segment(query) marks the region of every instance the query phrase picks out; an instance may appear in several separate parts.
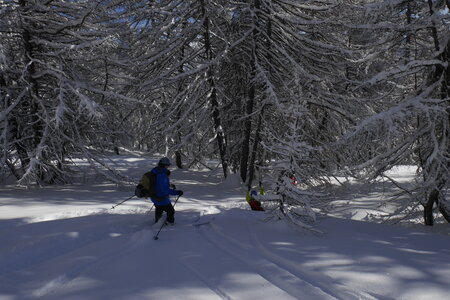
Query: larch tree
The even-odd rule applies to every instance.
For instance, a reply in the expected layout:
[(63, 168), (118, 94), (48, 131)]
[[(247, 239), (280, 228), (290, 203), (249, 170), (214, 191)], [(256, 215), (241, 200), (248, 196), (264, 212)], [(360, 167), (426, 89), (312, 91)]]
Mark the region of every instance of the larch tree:
[(448, 2), (440, 1), (382, 1), (366, 5), (366, 22), (354, 27), (363, 34), (371, 34), (375, 38), (365, 40), (359, 45), (363, 52), (365, 72), (359, 72), (359, 90), (366, 90), (370, 109), (367, 117), (361, 120), (343, 139), (343, 147), (350, 146), (346, 155), (351, 160), (350, 165), (370, 178), (375, 178), (395, 166), (412, 162), (418, 167), (417, 186), (411, 194), (414, 201), (424, 206), (424, 221), (426, 225), (434, 225), (433, 207), (437, 207), (445, 218), (450, 221), (449, 199), (445, 194), (448, 187), (450, 175), (449, 162), (449, 139), (450, 135), (449, 118), (449, 68), (448, 70), (450, 40)]
[(88, 147), (100, 140), (99, 136), (108, 137), (108, 129), (97, 122), (105, 112), (101, 106), (102, 101), (113, 101), (117, 96), (114, 91), (108, 90), (108, 82), (105, 67), (109, 65), (107, 56), (103, 55), (105, 49), (115, 47), (117, 37), (113, 20), (117, 15), (112, 14), (114, 2), (105, 3), (101, 1), (35, 1), (19, 0), (1, 2), (0, 18), (2, 43), (1, 47), (2, 55), (0, 80), (1, 84), (2, 112), (0, 116), (0, 126), (2, 133), (0, 141), (3, 146), (2, 161), (16, 177), (20, 183), (60, 181), (64, 178), (66, 159), (81, 154), (90, 156)]

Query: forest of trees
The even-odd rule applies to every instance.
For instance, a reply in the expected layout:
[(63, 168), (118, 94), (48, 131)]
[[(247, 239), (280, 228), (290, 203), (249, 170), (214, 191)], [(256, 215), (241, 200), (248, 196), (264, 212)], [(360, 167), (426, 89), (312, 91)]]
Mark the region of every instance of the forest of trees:
[(179, 169), (203, 165), (207, 159), (218, 159), (224, 176), (237, 172), (249, 188), (257, 183), (262, 175), (271, 177), (279, 186), (286, 183), (285, 177), (295, 173), (305, 185), (315, 186), (339, 174), (372, 180), (398, 165), (416, 165), (418, 170), (415, 188), (411, 191), (411, 200), (423, 206), (425, 225), (433, 225), (436, 210), (450, 223), (450, 198), (448, 194), (450, 171), (450, 66), (450, 0), (389, 0), (383, 1), (305, 0), (190, 0), (184, 1), (162, 0), (0, 0), (0, 178), (13, 176), (19, 184), (49, 183), (56, 184), (69, 181), (74, 158), (85, 158), (99, 171), (110, 168), (100, 156), (108, 150), (119, 154), (122, 147), (173, 156)]

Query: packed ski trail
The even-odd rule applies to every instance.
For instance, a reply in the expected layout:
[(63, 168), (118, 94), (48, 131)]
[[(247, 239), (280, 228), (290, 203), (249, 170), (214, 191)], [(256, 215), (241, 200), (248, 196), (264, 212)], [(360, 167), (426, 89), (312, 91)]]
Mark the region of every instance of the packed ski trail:
[[(171, 174), (172, 181), (185, 192), (176, 205), (176, 226), (163, 228), (157, 241), (153, 239), (158, 229), (153, 223), (152, 204), (141, 199), (133, 199), (113, 209), (112, 205), (129, 196), (129, 191), (111, 192), (112, 186), (84, 187), (83, 191), (92, 191), (91, 197), (68, 188), (66, 192), (53, 188), (30, 191), (7, 186), (0, 195), (0, 202), (2, 206), (0, 229), (0, 300), (19, 299), (446, 299), (450, 292), (450, 242), (447, 235), (430, 233), (424, 229), (410, 229), (378, 224), (320, 216), (317, 225), (323, 234), (299, 232), (284, 222), (274, 219), (266, 221), (266, 213), (251, 211), (243, 199), (243, 190), (233, 176), (223, 183), (218, 172), (175, 170)], [(136, 178), (146, 169), (129, 167), (126, 160), (120, 161), (130, 172), (130, 176)], [(15, 198), (22, 199), (22, 204), (14, 203)]]

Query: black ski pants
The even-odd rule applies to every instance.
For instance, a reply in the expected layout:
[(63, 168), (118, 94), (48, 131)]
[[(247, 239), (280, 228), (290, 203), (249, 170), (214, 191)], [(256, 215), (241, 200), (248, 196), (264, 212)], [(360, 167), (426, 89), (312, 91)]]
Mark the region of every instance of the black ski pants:
[(173, 204), (170, 204), (166, 205), (155, 205), (155, 223), (160, 219), (164, 211), (165, 213), (166, 211), (167, 215), (166, 221), (170, 223), (173, 223), (174, 221), (174, 217), (175, 211), (173, 206), (171, 205)]

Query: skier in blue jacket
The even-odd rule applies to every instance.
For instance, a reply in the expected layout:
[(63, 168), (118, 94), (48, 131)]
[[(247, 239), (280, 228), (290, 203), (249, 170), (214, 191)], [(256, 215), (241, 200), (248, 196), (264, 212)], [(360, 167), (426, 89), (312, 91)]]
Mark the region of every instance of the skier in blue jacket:
[(183, 195), (183, 191), (174, 189), (170, 187), (170, 183), (169, 176), (170, 172), (168, 168), (171, 164), (170, 160), (166, 157), (162, 157), (159, 161), (157, 166), (150, 171), (156, 175), (155, 191), (156, 197), (150, 197), (151, 201), (155, 204), (155, 224), (161, 217), (164, 211), (168, 214), (166, 220), (168, 223), (173, 225), (175, 220), (174, 217), (175, 212), (174, 208), (171, 203), (169, 195)]

